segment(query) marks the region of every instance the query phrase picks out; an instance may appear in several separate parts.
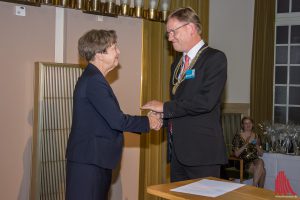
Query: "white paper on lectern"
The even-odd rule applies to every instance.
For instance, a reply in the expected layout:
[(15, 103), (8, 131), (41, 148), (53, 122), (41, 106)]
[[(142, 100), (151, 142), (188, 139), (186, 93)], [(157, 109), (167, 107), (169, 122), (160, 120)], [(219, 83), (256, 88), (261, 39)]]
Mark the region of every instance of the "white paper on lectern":
[(219, 181), (204, 179), (200, 180), (200, 181), (172, 189), (171, 190), (171, 191), (178, 192), (187, 193), (196, 195), (200, 195), (210, 197), (216, 197), (244, 186), (245, 184), (234, 183), (230, 182)]

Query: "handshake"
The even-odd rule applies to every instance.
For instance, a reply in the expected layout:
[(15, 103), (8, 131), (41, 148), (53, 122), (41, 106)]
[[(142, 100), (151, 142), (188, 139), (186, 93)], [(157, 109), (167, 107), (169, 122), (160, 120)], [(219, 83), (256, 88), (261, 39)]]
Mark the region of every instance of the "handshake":
[(162, 127), (163, 123), (163, 103), (159, 101), (155, 100), (153, 100), (146, 103), (146, 104), (141, 107), (141, 109), (145, 109), (150, 110), (147, 115), (149, 120), (150, 128), (155, 130), (157, 131)]

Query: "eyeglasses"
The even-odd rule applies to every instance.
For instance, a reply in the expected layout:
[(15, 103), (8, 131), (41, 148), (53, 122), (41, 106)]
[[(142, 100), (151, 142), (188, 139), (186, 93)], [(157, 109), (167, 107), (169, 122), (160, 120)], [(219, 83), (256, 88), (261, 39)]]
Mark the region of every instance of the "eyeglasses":
[(171, 29), (165, 33), (166, 37), (169, 37), (170, 35), (174, 36), (176, 32), (176, 30), (177, 30), (189, 24), (190, 23), (186, 23), (176, 28), (172, 29)]

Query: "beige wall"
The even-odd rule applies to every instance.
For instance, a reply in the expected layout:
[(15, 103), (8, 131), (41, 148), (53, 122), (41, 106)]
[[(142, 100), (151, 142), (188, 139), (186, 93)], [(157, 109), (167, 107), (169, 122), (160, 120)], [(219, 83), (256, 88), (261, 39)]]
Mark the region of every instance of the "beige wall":
[(33, 94), (33, 64), (35, 60), (52, 61), (54, 57), (54, 10), (48, 7), (37, 8), (33, 7), (27, 7), (28, 16), (24, 17), (19, 17), (14, 14), (14, 4), (0, 2), (0, 54), (1, 58), (0, 89), (1, 98), (0, 103), (0, 155), (1, 159), (0, 170), (0, 199), (7, 200), (28, 199), (30, 176), (31, 154), (32, 122)]
[[(0, 46), (1, 63), (0, 86), (1, 91), (0, 110), (0, 153), (2, 161), (0, 167), (0, 199), (11, 200), (17, 199), (24, 200), (29, 199), (31, 156), (32, 122), (34, 62), (39, 61), (55, 62), (55, 45), (64, 47), (64, 62), (71, 63), (78, 63), (77, 40), (83, 33), (91, 29), (116, 29), (121, 53), (120, 62), (121, 67), (110, 74), (109, 79), (124, 112), (131, 114), (139, 114), (140, 101), (141, 53), (141, 32), (142, 20), (122, 17), (116, 18), (104, 17), (102, 22), (97, 21), (97, 16), (83, 13), (77, 10), (63, 9), (64, 15), (58, 19), (58, 24), (65, 24), (64, 34), (65, 42), (60, 42), (55, 38), (56, 24), (56, 16), (57, 8), (48, 6), (36, 7), (26, 6), (26, 17), (15, 16), (15, 4), (0, 2), (0, 25), (1, 29)], [(111, 195), (112, 200), (128, 199), (133, 200), (138, 198), (139, 148), (139, 135), (126, 134), (125, 141), (126, 146), (118, 175), (113, 184)]]
[(255, 0), (227, 0), (223, 1), (217, 0), (210, 0), (209, 33), (209, 45), (224, 51), (228, 60), (228, 77), (225, 92), (225, 103), (250, 103), (250, 77), (251, 69), (253, 30), (254, 8)]

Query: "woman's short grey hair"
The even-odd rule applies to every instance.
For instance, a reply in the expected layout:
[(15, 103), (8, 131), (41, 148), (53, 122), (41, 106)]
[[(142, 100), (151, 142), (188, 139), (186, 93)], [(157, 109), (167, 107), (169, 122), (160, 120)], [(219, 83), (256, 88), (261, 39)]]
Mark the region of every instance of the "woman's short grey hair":
[(81, 37), (78, 41), (78, 47), (79, 55), (89, 62), (89, 61), (94, 60), (94, 56), (98, 53), (106, 53), (107, 48), (111, 46), (116, 43), (117, 43), (117, 36), (115, 31), (113, 30), (90, 30)]
[(199, 17), (194, 10), (190, 7), (186, 7), (184, 8), (179, 8), (175, 10), (168, 16), (168, 20), (172, 18), (174, 18), (178, 20), (178, 21), (191, 23), (195, 25), (197, 29), (198, 34), (201, 35), (202, 31), (202, 25)]

